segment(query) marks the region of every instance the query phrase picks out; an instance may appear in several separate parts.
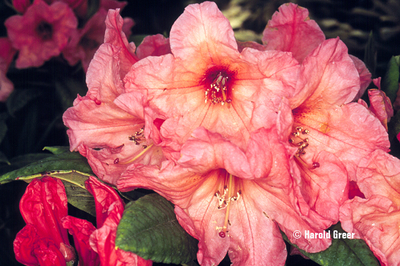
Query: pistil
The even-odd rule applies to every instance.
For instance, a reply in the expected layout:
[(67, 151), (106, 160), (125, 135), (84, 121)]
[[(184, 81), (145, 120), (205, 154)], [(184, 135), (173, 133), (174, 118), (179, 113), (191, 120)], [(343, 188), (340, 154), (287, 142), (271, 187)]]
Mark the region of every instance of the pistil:
[(240, 189), (236, 192), (234, 188), (234, 177), (230, 174), (229, 173), (228, 181), (228, 185), (224, 187), (224, 191), (222, 195), (221, 195), (219, 191), (215, 194), (218, 200), (218, 209), (225, 209), (225, 214), (224, 223), (222, 227), (219, 227), (215, 228), (219, 231), (218, 235), (222, 238), (225, 238), (228, 234), (228, 226), (230, 225), (229, 216), (232, 202), (235, 201), (239, 200), (241, 193)]

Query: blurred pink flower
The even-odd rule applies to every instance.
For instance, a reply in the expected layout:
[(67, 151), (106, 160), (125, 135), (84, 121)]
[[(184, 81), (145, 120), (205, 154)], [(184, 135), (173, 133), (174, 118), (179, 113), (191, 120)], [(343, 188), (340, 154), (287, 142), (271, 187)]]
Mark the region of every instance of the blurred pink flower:
[(23, 14), (31, 4), (31, 0), (12, 0), (12, 4), (16, 11)]
[(63, 118), (65, 125), (69, 128), (67, 132), (70, 142), (70, 151), (77, 150), (86, 157), (94, 172), (97, 176), (108, 183), (115, 184), (120, 175), (130, 163), (140, 163), (148, 165), (159, 164), (164, 157), (160, 149), (144, 136), (144, 123), (143, 113), (138, 104), (137, 113), (130, 114), (119, 107), (114, 103), (115, 98), (124, 92), (124, 84), (122, 80), (131, 65), (138, 61), (133, 43), (128, 43), (126, 36), (122, 31), (123, 21), (119, 14), (119, 10), (110, 10), (106, 20), (105, 43), (99, 48), (90, 64), (87, 73), (87, 83), (89, 90), (85, 97), (80, 96), (74, 101), (74, 105), (65, 112)]
[(0, 39), (0, 102), (2, 102), (6, 101), (8, 97), (14, 89), (14, 86), (12, 82), (8, 79), (6, 75), (8, 71), (9, 66), (12, 61), (16, 51), (12, 46), (12, 45), (9, 39), (5, 37), (1, 38)]
[[(63, 55), (70, 65), (74, 65), (80, 61), (81, 61), (85, 72), (87, 71), (89, 64), (93, 57), (96, 51), (103, 42), (106, 28), (105, 21), (107, 16), (108, 10), (101, 8), (85, 23), (83, 28), (76, 31), (72, 34), (71, 39), (66, 47), (62, 52)], [(126, 36), (129, 37), (131, 28), (134, 24), (133, 20), (129, 18), (124, 18), (123, 23), (122, 29)]]
[(41, 65), (52, 57), (59, 55), (61, 51), (66, 45), (72, 33), (77, 28), (77, 19), (71, 9), (65, 3), (59, 2), (55, 2), (50, 6), (41, 0), (35, 0), (33, 4), (27, 9), (23, 16), (19, 15), (12, 16), (6, 20), (5, 24), (10, 39), (14, 48), (18, 50), (19, 54), (16, 63), (17, 68), (37, 67)]
[(355, 233), (355, 237), (363, 239), (371, 249), (382, 265), (397, 265), (400, 260), (400, 195), (399, 191), (400, 183), (400, 160), (381, 150), (376, 150), (361, 161), (357, 173), (357, 183), (360, 190), (366, 198), (356, 197), (348, 201), (341, 207), (340, 220), (343, 229), (348, 232)]
[(67, 198), (63, 183), (58, 179), (54, 179), (50, 177), (44, 177), (40, 179), (34, 179), (28, 186), (20, 202), (20, 211), (23, 218), (27, 225), (18, 233), (14, 242), (14, 250), (16, 258), (19, 262), (29, 265), (63, 265), (67, 262), (75, 259), (75, 254), (74, 249), (70, 246), (68, 238), (67, 230), (62, 227), (61, 223), (61, 219), (67, 215)]

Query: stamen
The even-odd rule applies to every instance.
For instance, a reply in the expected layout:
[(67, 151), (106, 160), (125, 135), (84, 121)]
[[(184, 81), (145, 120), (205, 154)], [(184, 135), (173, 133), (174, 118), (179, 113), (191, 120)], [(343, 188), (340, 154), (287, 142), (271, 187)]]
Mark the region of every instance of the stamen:
[(146, 152), (153, 146), (153, 144), (149, 144), (151, 145), (146, 146), (141, 152), (132, 159), (128, 161), (120, 163), (121, 164), (128, 164), (135, 161), (136, 160), (140, 157)]
[(295, 127), (295, 131), (290, 134), (294, 137), (288, 139), (289, 143), (298, 148), (294, 158), (295, 158), (297, 162), (298, 162), (305, 167), (309, 169), (314, 169), (320, 167), (319, 163), (317, 162), (313, 162), (312, 165), (307, 164), (301, 157), (302, 155), (306, 154), (306, 153), (305, 149), (310, 145), (309, 140), (309, 138), (306, 138), (300, 137), (300, 133), (302, 135), (306, 135), (310, 133), (309, 129), (304, 129), (300, 126)]

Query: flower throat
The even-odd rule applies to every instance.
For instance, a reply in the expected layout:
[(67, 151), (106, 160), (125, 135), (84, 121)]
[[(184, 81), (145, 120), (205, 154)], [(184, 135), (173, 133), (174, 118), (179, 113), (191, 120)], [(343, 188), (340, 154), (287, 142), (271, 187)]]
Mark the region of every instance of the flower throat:
[(209, 102), (209, 101), (213, 104), (219, 104), (224, 105), (226, 104), (229, 108), (229, 105), (232, 101), (232, 85), (235, 74), (233, 71), (231, 71), (225, 67), (216, 66), (207, 70), (202, 82), (205, 88), (205, 103)]

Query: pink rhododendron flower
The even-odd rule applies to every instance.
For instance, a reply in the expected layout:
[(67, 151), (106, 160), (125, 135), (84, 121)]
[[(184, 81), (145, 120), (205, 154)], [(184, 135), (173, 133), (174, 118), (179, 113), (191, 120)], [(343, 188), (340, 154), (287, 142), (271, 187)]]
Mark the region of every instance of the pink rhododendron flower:
[(293, 111), (294, 121), (293, 133), (289, 140), (292, 145), (299, 148), (294, 157), (301, 174), (302, 182), (302, 191), (310, 205), (320, 214), (336, 223), (338, 220), (339, 208), (342, 202), (347, 199), (347, 190), (348, 178), (355, 181), (356, 169), (360, 160), (376, 149), (388, 151), (389, 147), (388, 135), (379, 120), (360, 104), (352, 102), (359, 92), (361, 84), (365, 82), (360, 76), (361, 71), (355, 66), (354, 61), (347, 53), (347, 47), (338, 39), (331, 39), (323, 42), (312, 52), (303, 61), (298, 84), (300, 93), (290, 100)]
[[(286, 135), (287, 125), (291, 119), (286, 101), (281, 98), (293, 94), (299, 64), (287, 53), (276, 51), (261, 51), (245, 47), (240, 53), (230, 23), (222, 14), (214, 3), (207, 2), (200, 5), (190, 5), (174, 24), (170, 33), (171, 54), (155, 57), (147, 57), (134, 64), (125, 78), (126, 92), (118, 97), (116, 103), (128, 112), (136, 109), (136, 103), (130, 99), (143, 99), (146, 120), (145, 133), (157, 135), (158, 131), (161, 138), (152, 137), (159, 145), (165, 147), (164, 152), (178, 160), (180, 150), (196, 128), (203, 127), (207, 130), (221, 134), (225, 139), (240, 148), (246, 147), (252, 132), (262, 127), (269, 128), (279, 124), (278, 129)], [(196, 165), (202, 160), (196, 160)]]
[[(217, 265), (225, 256), (227, 251), (233, 265), (283, 265), (287, 255), (285, 244), (278, 229), (284, 231), (291, 241), (308, 252), (316, 252), (326, 249), (330, 243), (328, 239), (307, 240), (303, 237), (297, 239), (292, 236), (295, 230), (314, 232), (320, 232), (329, 225), (311, 210), (302, 198), (298, 187), (289, 174), (289, 156), (282, 145), (276, 144), (274, 151), (277, 157), (273, 160), (281, 162), (272, 165), (271, 173), (263, 178), (249, 179), (233, 176), (223, 169), (218, 169), (200, 174), (197, 174), (174, 165), (171, 161), (163, 163), (161, 169), (154, 167), (152, 169), (131, 165), (118, 181), (118, 188), (123, 191), (139, 188), (152, 189), (175, 204), (175, 212), (182, 227), (190, 234), (199, 240), (199, 248), (197, 259), (201, 265)], [(215, 138), (222, 138), (215, 135), (208, 137)]]
[(400, 160), (381, 150), (377, 150), (362, 160), (361, 160), (357, 174), (357, 183), (361, 192), (365, 195), (365, 199), (357, 197), (346, 202), (341, 208), (340, 218), (343, 229), (351, 233), (355, 233), (356, 238), (362, 238), (369, 246), (382, 265), (397, 265), (400, 260), (400, 235), (399, 231), (400, 221), (400, 196), (398, 188), (400, 187)]
[(153, 189), (176, 205), (175, 210), (181, 225), (193, 236), (199, 240), (198, 260), (203, 265), (216, 265), (228, 253), (234, 265), (284, 264), (286, 256), (285, 246), (277, 226), (286, 233), (291, 240), (303, 249), (314, 252), (326, 249), (330, 241), (319, 239), (312, 243), (303, 238), (295, 239), (293, 233), (295, 229), (316, 232), (326, 228), (331, 224), (311, 210), (304, 200), (296, 183), (291, 176), (289, 159), (296, 150), (283, 142), (289, 135), (292, 125), (292, 114), (286, 98), (298, 93), (294, 87), (298, 76), (298, 62), (288, 53), (277, 51), (262, 51), (246, 47), (240, 53), (230, 25), (213, 3), (205, 2), (199, 5), (190, 5), (172, 27), (170, 35), (171, 54), (157, 57), (147, 57), (134, 64), (126, 76), (126, 92), (118, 97), (116, 103), (127, 111), (134, 110), (137, 102), (131, 104), (130, 99), (141, 99), (145, 109), (146, 129), (150, 134), (159, 131), (159, 144), (173, 161), (163, 161), (161, 168), (130, 165), (117, 182), (118, 188), (125, 191), (139, 187)]
[(16, 63), (17, 68), (37, 67), (41, 65), (52, 57), (59, 55), (61, 51), (66, 45), (72, 33), (77, 28), (77, 19), (71, 9), (64, 3), (60, 2), (56, 2), (49, 6), (41, 0), (35, 0), (33, 4), (26, 11), (23, 16), (19, 15), (12, 16), (6, 20), (5, 24), (10, 39), (14, 48), (18, 50), (19, 54)]
[(134, 53), (135, 47), (133, 43), (129, 44), (124, 33), (122, 32), (123, 20), (119, 15), (119, 11), (110, 10), (106, 21), (107, 29), (105, 35), (105, 43), (100, 47), (91, 63), (87, 73), (87, 82), (89, 90), (85, 97), (78, 97), (74, 102), (74, 107), (70, 108), (65, 112), (63, 117), (65, 125), (69, 128), (67, 132), (69, 137), (71, 150), (78, 150), (83, 156), (87, 157), (90, 165), (97, 176), (108, 183), (115, 184), (119, 176), (130, 163), (140, 163), (148, 165), (159, 164), (164, 157), (160, 149), (153, 145), (151, 141), (145, 138), (143, 129), (145, 122), (141, 111), (131, 114), (118, 107), (114, 102), (115, 98), (124, 92), (124, 84), (122, 79), (131, 65), (135, 63), (138, 59)]
[(100, 260), (100, 265), (105, 266), (128, 266), (132, 265), (141, 266), (151, 266), (152, 262), (144, 259), (132, 253), (115, 248), (115, 242), (117, 227), (124, 211), (124, 203), (115, 190), (102, 183), (94, 177), (90, 177), (85, 183), (88, 190), (93, 194), (96, 203), (97, 225), (98, 229), (91, 234), (89, 241), (92, 248), (98, 253)]
[(45, 177), (41, 179), (34, 179), (28, 186), (20, 202), (20, 209), (22, 217), (27, 224), (20, 232), (17, 236), (14, 242), (14, 250), (17, 260), (28, 265), (62, 265), (62, 262), (67, 262), (75, 259), (75, 254), (73, 249), (69, 243), (67, 232), (61, 225), (61, 219), (67, 215), (67, 199), (64, 186), (60, 180), (49, 177)]

